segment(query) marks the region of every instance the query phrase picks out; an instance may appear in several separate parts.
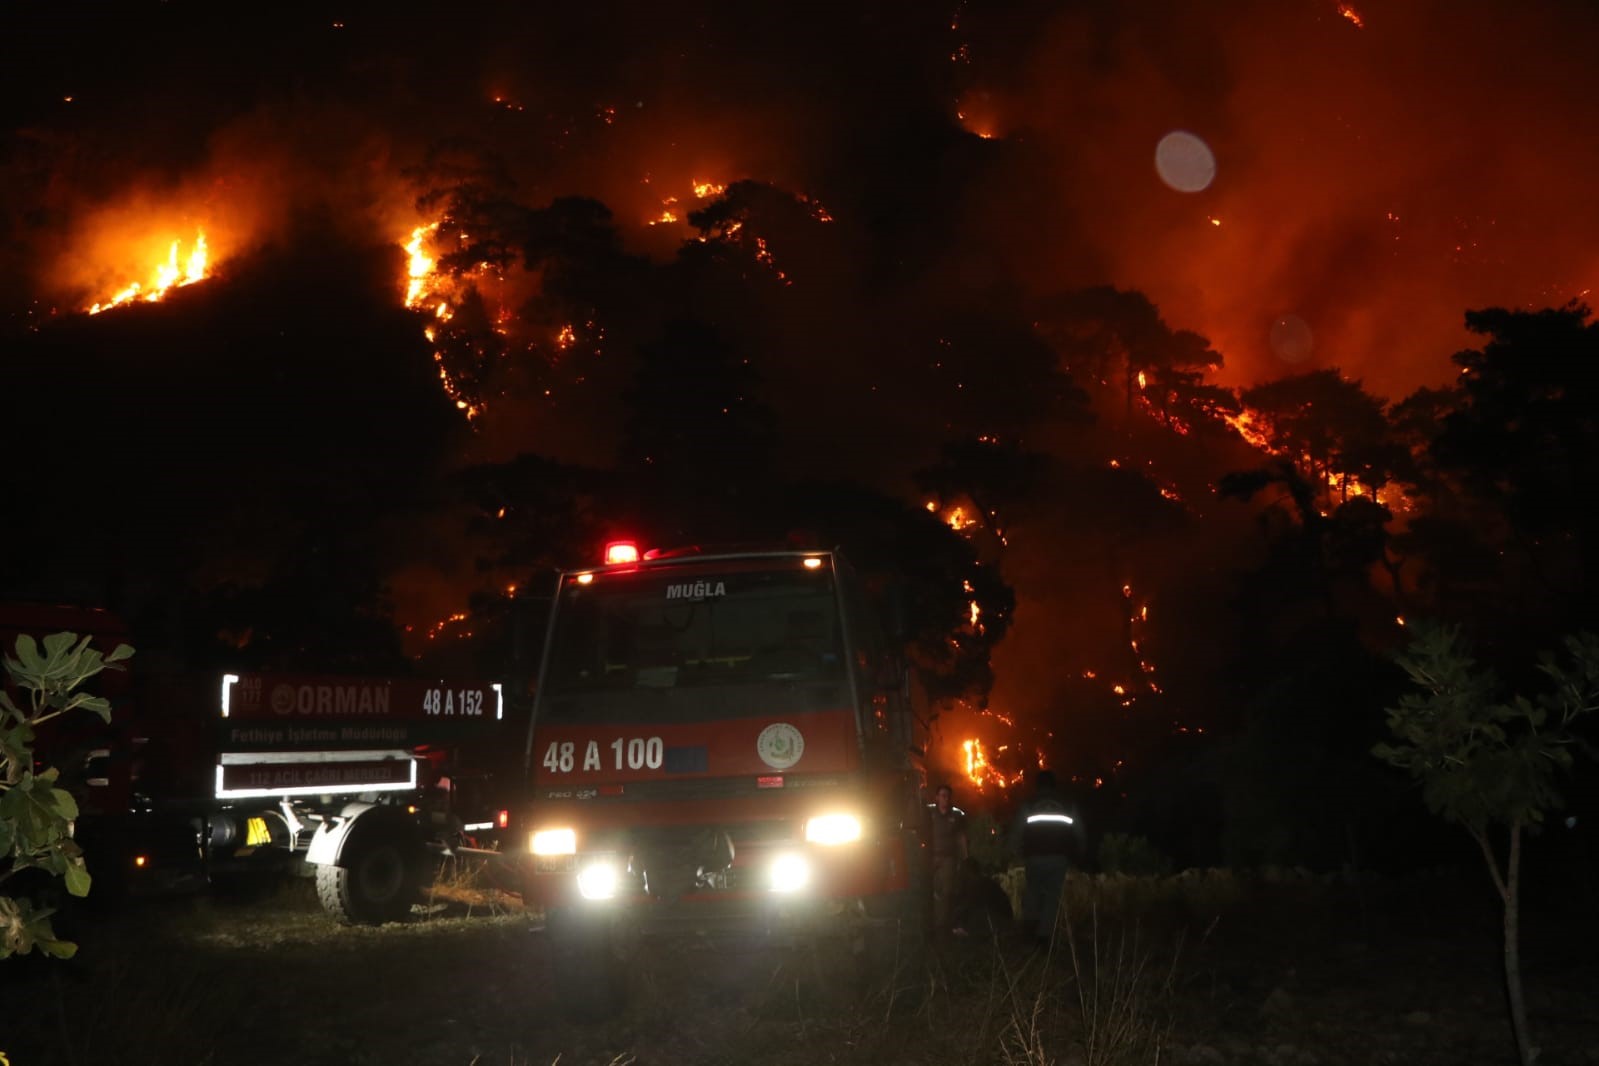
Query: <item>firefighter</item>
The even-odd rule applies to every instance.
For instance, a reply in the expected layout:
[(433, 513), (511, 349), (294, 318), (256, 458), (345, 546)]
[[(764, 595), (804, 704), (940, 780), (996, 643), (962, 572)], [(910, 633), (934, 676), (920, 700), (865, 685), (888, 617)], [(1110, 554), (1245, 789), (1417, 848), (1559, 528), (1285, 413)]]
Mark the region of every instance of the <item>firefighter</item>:
[(931, 824), (929, 836), (931, 851), (933, 930), (935, 937), (942, 938), (949, 934), (964, 935), (964, 929), (952, 928), (955, 898), (958, 891), (961, 865), (969, 855), (965, 813), (952, 803), (952, 788), (947, 784), (940, 784), (935, 791), (935, 803), (929, 806)]
[(1011, 827), (1010, 840), (1013, 850), (1019, 852), (1026, 865), (1021, 919), (1024, 932), (1040, 940), (1047, 940), (1053, 935), (1058, 907), (1071, 855), (1082, 831), (1073, 808), (1061, 792), (1051, 770), (1038, 770), (1033, 777), (1031, 796), (1018, 808)]

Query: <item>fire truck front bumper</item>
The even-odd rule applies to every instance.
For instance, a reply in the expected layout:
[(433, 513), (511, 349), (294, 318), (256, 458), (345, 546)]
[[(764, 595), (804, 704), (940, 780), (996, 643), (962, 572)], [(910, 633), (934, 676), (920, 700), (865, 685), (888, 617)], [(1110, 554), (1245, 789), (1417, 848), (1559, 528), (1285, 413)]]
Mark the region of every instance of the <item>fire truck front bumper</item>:
[(582, 904), (547, 911), (547, 932), (558, 942), (585, 940), (601, 934), (620, 940), (647, 939), (698, 940), (709, 942), (741, 942), (780, 945), (791, 944), (819, 936), (847, 935), (883, 921), (869, 916), (861, 901), (813, 898), (784, 900), (699, 893), (668, 901), (644, 898), (617, 899), (601, 906)]

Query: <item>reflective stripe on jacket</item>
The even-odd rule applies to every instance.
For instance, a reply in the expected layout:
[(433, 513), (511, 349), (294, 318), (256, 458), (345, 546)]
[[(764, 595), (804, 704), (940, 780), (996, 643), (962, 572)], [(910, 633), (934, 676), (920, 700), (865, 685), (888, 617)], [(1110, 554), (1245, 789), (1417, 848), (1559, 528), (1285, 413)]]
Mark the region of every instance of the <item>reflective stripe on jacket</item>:
[(1026, 857), (1047, 856), (1067, 856), (1071, 853), (1074, 834), (1074, 821), (1063, 802), (1056, 797), (1042, 796), (1028, 802), (1023, 808), (1022, 853)]

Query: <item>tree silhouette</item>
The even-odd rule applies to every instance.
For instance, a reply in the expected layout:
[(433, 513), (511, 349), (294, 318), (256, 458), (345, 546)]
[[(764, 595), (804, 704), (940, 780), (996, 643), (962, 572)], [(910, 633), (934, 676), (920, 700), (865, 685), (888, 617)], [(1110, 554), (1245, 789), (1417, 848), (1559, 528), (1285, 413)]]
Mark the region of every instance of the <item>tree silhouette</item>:
[(1089, 418), (1087, 397), (1064, 371), (1052, 350), (1031, 330), (1002, 314), (972, 311), (939, 316), (923, 328), (913, 347), (922, 365), (910, 368), (929, 391), (930, 416), (940, 431), (954, 437), (985, 437), (997, 440), (1013, 440), (1047, 421), (1086, 422)]
[[(1319, 484), (1322, 494), (1348, 500), (1351, 481), (1357, 481), (1374, 492), (1391, 481), (1393, 468), (1402, 461), (1402, 448), (1390, 438), (1383, 401), (1365, 391), (1360, 382), (1347, 379), (1336, 369), (1331, 368), (1279, 379), (1244, 390), (1240, 399), (1262, 416), (1270, 450), (1305, 468), (1309, 478)], [(1335, 476), (1338, 486), (1336, 494), (1332, 488)]]
[(1480, 349), (1458, 352), (1460, 403), (1446, 418), (1430, 452), (1437, 467), (1460, 481), (1471, 497), (1500, 518), (1500, 547), (1516, 554), (1539, 591), (1540, 615), (1556, 629), (1592, 617), (1592, 553), (1599, 544), (1599, 511), (1592, 505), (1599, 487), (1599, 337), (1599, 324), (1591, 323), (1589, 308), (1577, 304), (1535, 312), (1496, 309), (1468, 312), (1466, 326), (1488, 340)]
[(1057, 296), (1045, 301), (1037, 314), (1040, 331), (1056, 348), (1066, 366), (1073, 371), (1104, 380), (1120, 373), (1127, 417), (1131, 415), (1134, 399), (1140, 389), (1139, 374), (1145, 374), (1145, 389), (1152, 374), (1167, 387), (1193, 383), (1168, 374), (1177, 371), (1201, 371), (1221, 366), (1222, 359), (1205, 338), (1191, 331), (1170, 329), (1155, 306), (1142, 292), (1099, 286)]
[(771, 413), (755, 394), (760, 380), (749, 359), (738, 356), (715, 330), (700, 322), (678, 320), (668, 324), (663, 335), (641, 351), (635, 382), (625, 397), (629, 411), (622, 449), (623, 463), (636, 468), (647, 468), (672, 481), (692, 480), (704, 484), (722, 483), (731, 487), (747, 483), (769, 469), (774, 439), (774, 425)]
[(1037, 508), (1053, 462), (1046, 454), (1026, 450), (1018, 443), (983, 437), (949, 442), (941, 447), (937, 463), (916, 473), (917, 487), (941, 501), (969, 500), (972, 505), (971, 518), (981, 526), (991, 543), (988, 550), (979, 554), (992, 555), (1005, 539), (1005, 526)]

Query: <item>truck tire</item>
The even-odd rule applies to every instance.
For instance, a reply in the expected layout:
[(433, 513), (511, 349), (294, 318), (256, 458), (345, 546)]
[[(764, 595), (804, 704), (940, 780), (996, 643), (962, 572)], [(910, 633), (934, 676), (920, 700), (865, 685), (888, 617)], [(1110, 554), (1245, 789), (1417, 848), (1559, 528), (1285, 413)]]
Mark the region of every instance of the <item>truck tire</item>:
[(323, 909), (348, 924), (379, 924), (404, 920), (420, 897), (422, 861), (420, 851), (406, 835), (374, 825), (375, 832), (358, 833), (346, 844), (338, 865), (324, 864), (316, 867), (317, 894)]

